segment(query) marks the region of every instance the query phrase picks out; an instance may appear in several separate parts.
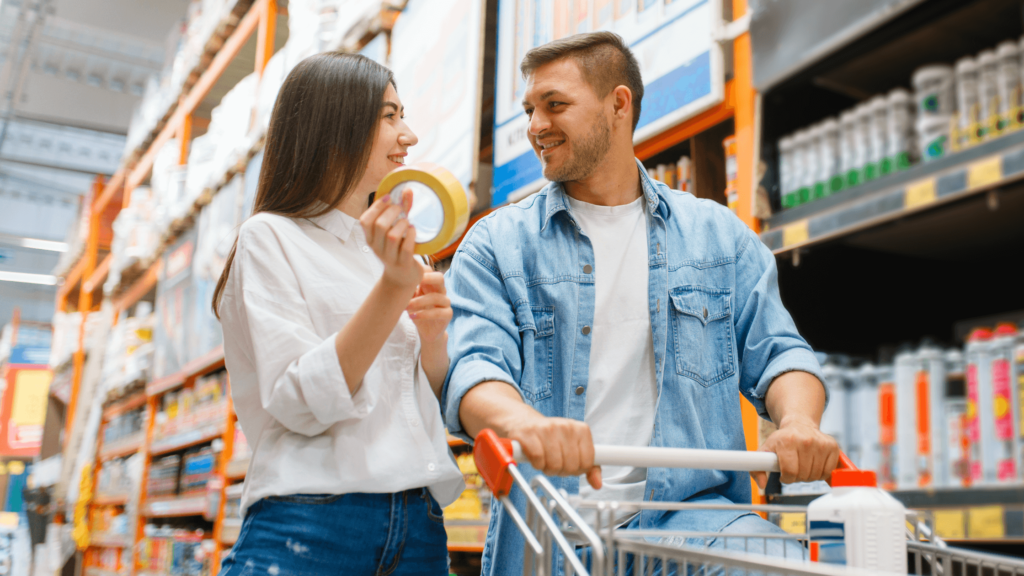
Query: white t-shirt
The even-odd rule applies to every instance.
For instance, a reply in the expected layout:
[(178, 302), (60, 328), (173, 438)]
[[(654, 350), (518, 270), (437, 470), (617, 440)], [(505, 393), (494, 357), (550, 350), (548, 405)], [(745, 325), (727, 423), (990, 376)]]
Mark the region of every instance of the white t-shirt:
[[(618, 206), (598, 206), (569, 198), (573, 216), (591, 242), (594, 250), (595, 304), (584, 422), (590, 426), (595, 444), (631, 446), (648, 446), (652, 437), (658, 391), (656, 378), (648, 292), (648, 244), (644, 197), (629, 204)], [(643, 501), (648, 469), (606, 465), (602, 469), (603, 488), (596, 492), (581, 476), (579, 493), (585, 500)]]

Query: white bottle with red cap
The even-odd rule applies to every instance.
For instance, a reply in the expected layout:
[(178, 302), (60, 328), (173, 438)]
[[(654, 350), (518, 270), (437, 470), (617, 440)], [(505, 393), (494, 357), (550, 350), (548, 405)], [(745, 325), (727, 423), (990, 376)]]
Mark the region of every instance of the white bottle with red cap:
[(906, 524), (906, 511), (902, 504), (886, 492), (877, 487), (876, 475), (873, 471), (836, 469), (832, 475), (832, 492), (816, 499), (807, 506), (807, 522), (812, 560), (872, 570), (906, 573), (907, 549), (905, 528)]

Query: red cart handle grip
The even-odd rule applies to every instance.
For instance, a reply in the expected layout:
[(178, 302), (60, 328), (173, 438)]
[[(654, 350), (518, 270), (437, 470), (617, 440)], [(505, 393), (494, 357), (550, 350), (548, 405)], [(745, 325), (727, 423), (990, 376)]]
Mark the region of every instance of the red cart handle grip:
[(473, 454), (477, 469), (494, 496), (499, 498), (508, 495), (513, 485), (513, 479), (507, 468), (516, 464), (513, 454), (512, 440), (500, 438), (492, 429), (484, 429), (476, 437), (473, 450)]

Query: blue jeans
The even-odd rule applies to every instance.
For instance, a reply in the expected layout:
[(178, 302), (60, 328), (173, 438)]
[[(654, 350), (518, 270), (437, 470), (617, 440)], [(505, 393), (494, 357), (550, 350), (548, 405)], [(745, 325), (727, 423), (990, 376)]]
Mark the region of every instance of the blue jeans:
[(223, 560), (221, 576), (271, 575), (276, 576), (306, 576), (336, 574), (359, 576), (448, 576), (447, 538), (443, 523), (442, 509), (425, 487), (392, 494), (294, 495), (261, 499), (248, 509), (236, 544)]

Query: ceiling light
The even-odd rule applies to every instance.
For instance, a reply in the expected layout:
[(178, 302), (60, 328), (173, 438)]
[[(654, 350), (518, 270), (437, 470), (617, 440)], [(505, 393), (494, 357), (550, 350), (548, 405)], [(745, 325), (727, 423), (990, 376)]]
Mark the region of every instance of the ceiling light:
[(56, 285), (58, 282), (58, 277), (51, 275), (0, 271), (0, 281), (47, 285)]

